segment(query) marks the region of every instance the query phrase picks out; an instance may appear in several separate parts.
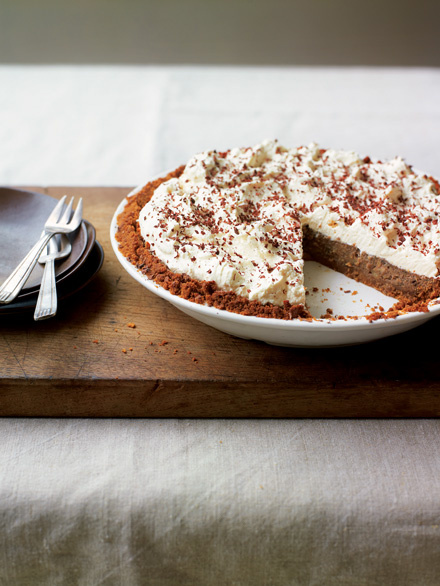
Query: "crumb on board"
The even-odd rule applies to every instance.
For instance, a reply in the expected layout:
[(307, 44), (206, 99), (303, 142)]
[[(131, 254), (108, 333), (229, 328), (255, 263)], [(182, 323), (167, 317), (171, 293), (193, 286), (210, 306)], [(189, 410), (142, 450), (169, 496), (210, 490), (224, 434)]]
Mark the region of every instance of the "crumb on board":
[(127, 327), (134, 329), (136, 328), (136, 324), (133, 322), (129, 322), (128, 324), (127, 322)]
[(163, 341), (159, 343), (159, 346), (164, 346), (170, 343), (166, 340), (161, 340)]
[(98, 341), (100, 340), (97, 339), (93, 340), (94, 345), (95, 344), (98, 344), (100, 342)]
[(124, 348), (122, 348), (122, 351), (121, 349), (122, 353), (126, 354), (127, 352), (128, 351)]

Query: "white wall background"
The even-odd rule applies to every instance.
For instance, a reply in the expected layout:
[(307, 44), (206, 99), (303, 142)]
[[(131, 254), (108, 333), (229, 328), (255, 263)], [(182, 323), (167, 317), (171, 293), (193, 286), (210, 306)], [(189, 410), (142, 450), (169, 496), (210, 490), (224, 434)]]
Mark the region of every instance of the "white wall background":
[(368, 0), (244, 0), (0, 0), (0, 63), (120, 63), (145, 64), (365, 65), (397, 65), (440, 66), (440, 2), (436, 0)]

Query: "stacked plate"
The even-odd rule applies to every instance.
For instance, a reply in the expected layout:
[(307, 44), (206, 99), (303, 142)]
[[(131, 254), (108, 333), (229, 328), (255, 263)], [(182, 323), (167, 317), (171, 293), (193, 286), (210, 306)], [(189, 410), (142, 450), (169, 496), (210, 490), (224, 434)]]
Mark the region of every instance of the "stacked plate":
[[(38, 240), (47, 219), (57, 202), (54, 198), (43, 194), (9, 188), (0, 188), (0, 283), (3, 283), (10, 274)], [(102, 265), (104, 255), (102, 247), (96, 239), (95, 229), (90, 223), (84, 220), (76, 232), (68, 236), (72, 246), (71, 254), (55, 264), (58, 299), (60, 301), (81, 289), (96, 275)], [(13, 302), (0, 306), (0, 315), (33, 311), (36, 305), (44, 267), (37, 263), (20, 294)]]

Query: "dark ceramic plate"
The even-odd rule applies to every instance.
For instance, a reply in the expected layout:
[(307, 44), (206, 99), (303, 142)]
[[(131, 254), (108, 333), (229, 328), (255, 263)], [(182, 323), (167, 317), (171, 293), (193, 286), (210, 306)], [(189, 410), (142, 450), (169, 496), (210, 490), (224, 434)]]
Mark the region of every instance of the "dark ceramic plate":
[[(57, 203), (56, 199), (44, 194), (3, 187), (0, 191), (0, 283), (3, 283), (10, 274), (38, 240), (44, 227), (46, 220)], [(74, 234), (69, 236), (72, 246), (72, 252), (68, 257), (56, 264), (56, 276), (58, 277), (64, 274), (72, 268), (82, 256), (87, 244), (87, 228), (83, 222), (80, 227)], [(43, 268), (38, 262), (23, 289), (23, 293), (33, 291), (39, 288), (43, 272)]]
[[(62, 301), (69, 297), (83, 288), (96, 276), (102, 265), (104, 258), (104, 253), (102, 247), (98, 241), (95, 240), (88, 254), (80, 264), (70, 274), (63, 277), (57, 286), (58, 299), (61, 305)], [(5, 305), (0, 306), (0, 317), (15, 314), (27, 313), (34, 310), (37, 302), (38, 294), (36, 293), (17, 298), (15, 302)]]

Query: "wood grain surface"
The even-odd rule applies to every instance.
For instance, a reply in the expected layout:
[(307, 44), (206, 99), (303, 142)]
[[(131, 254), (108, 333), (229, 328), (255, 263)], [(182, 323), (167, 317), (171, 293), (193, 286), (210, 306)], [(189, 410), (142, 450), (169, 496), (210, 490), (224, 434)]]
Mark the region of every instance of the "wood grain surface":
[(105, 251), (104, 265), (95, 280), (79, 293), (62, 303), (56, 318), (35, 323), (31, 315), (0, 318), (0, 416), (145, 417), (435, 417), (440, 416), (440, 381), (436, 340), (440, 323), (438, 318), (412, 331), (366, 345), (331, 349), (301, 349), (274, 347), (261, 342), (246, 341), (221, 333), (190, 318), (163, 300), (150, 293), (127, 274), (114, 256), (109, 240), (109, 225), (115, 209), (130, 188), (31, 188), (58, 197), (65, 193), (85, 197), (84, 217), (97, 228), (97, 237)]

